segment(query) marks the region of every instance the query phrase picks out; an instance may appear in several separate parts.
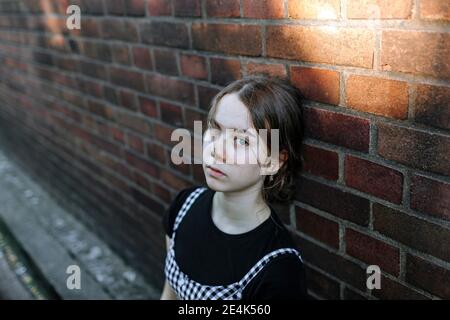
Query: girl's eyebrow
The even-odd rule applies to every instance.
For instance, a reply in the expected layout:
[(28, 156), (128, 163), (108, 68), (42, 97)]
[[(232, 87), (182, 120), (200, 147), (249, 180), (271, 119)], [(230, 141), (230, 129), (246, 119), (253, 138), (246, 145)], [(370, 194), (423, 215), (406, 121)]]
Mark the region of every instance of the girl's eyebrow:
[[(214, 119), (212, 119), (212, 123), (216, 126), (217, 126), (222, 129), (225, 127), (219, 123)], [(232, 129), (242, 132), (246, 133), (249, 128), (245, 129), (235, 128), (225, 128), (228, 129)], [(254, 136), (254, 135), (250, 132), (247, 133), (251, 135)]]

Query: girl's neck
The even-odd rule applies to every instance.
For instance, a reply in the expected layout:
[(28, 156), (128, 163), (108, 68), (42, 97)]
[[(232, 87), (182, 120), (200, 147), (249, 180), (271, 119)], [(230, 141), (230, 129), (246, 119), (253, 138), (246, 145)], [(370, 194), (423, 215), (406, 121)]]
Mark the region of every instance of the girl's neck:
[(264, 200), (260, 191), (260, 188), (250, 188), (245, 190), (236, 192), (215, 192), (213, 199), (213, 207), (212, 214), (213, 220), (220, 229), (227, 230), (228, 233), (240, 233), (254, 228), (267, 219), (270, 215), (270, 208)]

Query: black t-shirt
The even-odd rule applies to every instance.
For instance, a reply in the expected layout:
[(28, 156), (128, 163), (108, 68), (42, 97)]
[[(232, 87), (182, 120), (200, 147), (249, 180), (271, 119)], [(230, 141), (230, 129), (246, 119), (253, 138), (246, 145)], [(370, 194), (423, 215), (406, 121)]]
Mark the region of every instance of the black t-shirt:
[[(252, 230), (241, 234), (227, 234), (217, 228), (212, 219), (211, 212), (214, 190), (208, 188), (197, 199), (178, 226), (175, 244), (175, 254), (179, 268), (193, 280), (204, 285), (227, 285), (241, 280), (250, 269), (265, 255), (279, 248), (294, 248), (298, 250), (289, 232), (271, 206), (271, 217)], [(284, 254), (269, 262), (248, 284), (242, 293), (242, 299), (260, 299), (264, 300), (275, 299), (307, 299), (305, 269), (300, 259), (295, 254)], [(167, 235), (171, 238), (175, 218), (185, 200), (197, 187), (190, 187), (179, 192), (164, 216), (162, 222)]]

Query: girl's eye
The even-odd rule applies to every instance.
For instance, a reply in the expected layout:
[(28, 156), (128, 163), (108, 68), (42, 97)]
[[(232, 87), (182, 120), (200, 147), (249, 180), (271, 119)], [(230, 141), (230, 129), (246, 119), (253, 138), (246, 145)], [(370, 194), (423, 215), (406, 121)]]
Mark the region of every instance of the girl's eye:
[(246, 146), (250, 145), (249, 144), (249, 141), (245, 138), (239, 137), (235, 137), (235, 141), (241, 145)]

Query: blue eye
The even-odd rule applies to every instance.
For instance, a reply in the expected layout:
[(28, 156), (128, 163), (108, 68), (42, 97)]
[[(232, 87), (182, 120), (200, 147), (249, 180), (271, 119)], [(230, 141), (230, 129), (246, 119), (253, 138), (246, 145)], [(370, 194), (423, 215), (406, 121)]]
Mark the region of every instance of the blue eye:
[(249, 145), (249, 141), (245, 138), (237, 137), (235, 137), (235, 141), (238, 141), (239, 144), (242, 145), (248, 146)]

